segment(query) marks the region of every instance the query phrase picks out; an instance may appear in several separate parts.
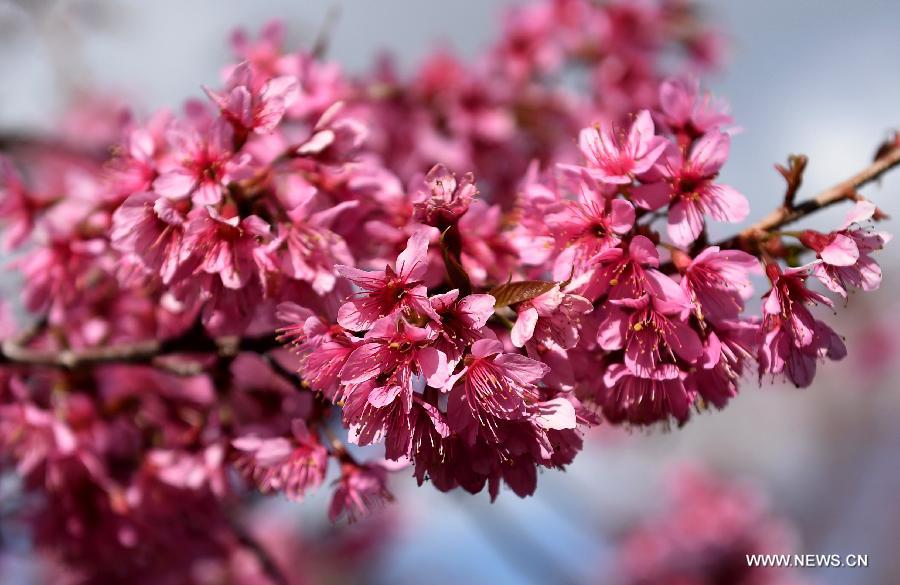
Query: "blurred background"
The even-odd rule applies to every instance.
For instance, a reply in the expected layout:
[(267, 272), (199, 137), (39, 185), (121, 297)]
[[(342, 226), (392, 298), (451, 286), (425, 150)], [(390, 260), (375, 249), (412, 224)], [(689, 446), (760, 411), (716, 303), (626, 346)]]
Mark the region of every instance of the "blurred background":
[[(695, 417), (684, 429), (635, 433), (599, 429), (587, 438), (590, 444), (566, 473), (543, 473), (536, 496), (522, 500), (505, 491), (493, 505), (485, 495), (443, 494), (399, 475), (393, 485), (399, 501), (380, 521), (384, 537), (379, 554), (367, 560), (358, 581), (380, 584), (524, 583), (607, 583), (618, 536), (635, 521), (665, 508), (664, 486), (672, 470), (688, 463), (755, 486), (771, 510), (794, 526), (798, 553), (869, 554), (869, 569), (807, 569), (799, 575), (811, 583), (889, 584), (900, 576), (900, 558), (893, 554), (900, 536), (900, 398), (896, 386), (900, 348), (897, 255), (891, 248), (880, 256), (886, 278), (878, 293), (850, 298), (851, 311), (842, 311), (834, 327), (847, 336), (851, 355), (840, 364), (828, 364), (809, 390), (749, 384), (724, 412)], [(121, 0), (0, 0), (0, 131), (9, 132), (49, 130), (74, 90), (91, 86), (118, 92), (145, 113), (162, 106), (178, 107), (184, 98), (200, 95), (200, 84), (215, 84), (228, 55), (226, 36), (237, 26), (255, 30), (274, 17), (284, 19), (290, 33), (289, 46), (310, 46), (337, 6), (328, 55), (351, 73), (368, 67), (382, 49), (392, 52), (406, 69), (439, 43), (469, 57), (489, 41), (509, 0), (383, 0), (379, 2), (317, 0), (195, 1), (160, 0), (138, 3)], [(744, 131), (735, 139), (722, 179), (749, 196), (755, 220), (779, 203), (784, 183), (771, 166), (795, 152), (811, 157), (801, 194), (811, 195), (863, 168), (891, 129), (900, 127), (900, 2), (815, 0), (736, 2), (706, 0), (700, 4), (731, 38), (730, 60), (725, 70), (704, 82), (731, 103), (734, 118)], [(272, 498), (262, 505), (304, 526), (306, 534), (328, 533), (324, 493), (301, 505)], [(900, 177), (896, 173), (866, 191), (891, 215), (900, 215)], [(818, 215), (806, 225), (826, 227), (839, 223), (846, 207)], [(16, 282), (0, 281), (3, 296), (16, 297)], [(712, 236), (725, 235), (730, 228), (716, 224)], [(27, 566), (15, 574), (29, 583)], [(888, 221), (883, 229), (897, 231), (896, 221)]]

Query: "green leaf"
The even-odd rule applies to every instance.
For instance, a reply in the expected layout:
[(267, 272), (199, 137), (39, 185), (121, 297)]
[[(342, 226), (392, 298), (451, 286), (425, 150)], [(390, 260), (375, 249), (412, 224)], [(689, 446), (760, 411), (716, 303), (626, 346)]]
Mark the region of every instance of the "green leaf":
[(535, 280), (510, 282), (492, 289), (489, 293), (496, 298), (495, 308), (500, 308), (532, 299), (545, 293), (551, 290), (557, 284), (554, 282)]

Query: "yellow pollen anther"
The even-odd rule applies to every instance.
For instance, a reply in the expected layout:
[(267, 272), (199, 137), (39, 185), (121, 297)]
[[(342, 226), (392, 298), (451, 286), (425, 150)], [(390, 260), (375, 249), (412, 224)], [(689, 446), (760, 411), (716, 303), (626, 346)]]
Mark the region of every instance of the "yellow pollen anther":
[(619, 280), (616, 278), (614, 278), (610, 280), (610, 285), (612, 286), (616, 286), (619, 284)]

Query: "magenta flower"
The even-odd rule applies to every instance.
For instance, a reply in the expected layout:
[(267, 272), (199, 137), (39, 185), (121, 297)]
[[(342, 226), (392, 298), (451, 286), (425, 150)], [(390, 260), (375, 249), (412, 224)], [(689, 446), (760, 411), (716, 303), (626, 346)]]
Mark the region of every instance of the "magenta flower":
[(236, 217), (224, 218), (214, 208), (210, 207), (189, 219), (184, 237), (181, 258), (182, 262), (194, 261), (198, 264), (196, 270), (218, 276), (225, 287), (232, 289), (241, 289), (259, 272), (256, 257), (262, 241), (270, 236), (270, 226), (260, 218), (252, 215), (245, 218)]
[(438, 320), (438, 316), (432, 307), (427, 297), (427, 290), (422, 281), (428, 268), (427, 259), (428, 242), (432, 231), (428, 229), (420, 229), (409, 238), (406, 249), (399, 255), (394, 267), (386, 266), (384, 270), (366, 271), (340, 264), (335, 267), (339, 275), (343, 276), (363, 290), (341, 306), (338, 312), (338, 324), (352, 331), (360, 331), (368, 329), (378, 320), (398, 312), (406, 311)]
[(414, 197), (414, 216), (416, 220), (428, 225), (440, 228), (454, 223), (467, 212), (472, 201), (478, 193), (472, 173), (466, 173), (459, 182), (454, 175), (442, 163), (433, 167), (425, 177), (425, 189), (418, 192)]
[(231, 73), (223, 93), (216, 92), (208, 88), (204, 88), (207, 94), (220, 109), (223, 117), (230, 123), (239, 135), (254, 132), (261, 134), (269, 134), (277, 127), (287, 110), (300, 96), (299, 83), (296, 77), (290, 76), (275, 77), (267, 80), (258, 91), (254, 89), (253, 74), (249, 62), (245, 61), (236, 67)]
[(518, 255), (510, 240), (508, 232), (504, 228), (503, 209), (498, 205), (489, 205), (481, 200), (474, 200), (467, 213), (460, 218), (458, 225), (462, 243), (461, 263), (474, 285), (483, 285), (488, 282), (501, 282), (516, 270), (518, 263)]
[(449, 370), (453, 371), (461, 359), (466, 348), (484, 337), (483, 329), (494, 312), (495, 298), (488, 294), (472, 294), (459, 299), (459, 291), (455, 289), (445, 293), (432, 296), (429, 301), (440, 317), (440, 322), (430, 322), (430, 326), (439, 332), (439, 336), (434, 345), (447, 356)]
[(810, 265), (782, 270), (775, 264), (768, 264), (766, 268), (767, 275), (772, 283), (772, 289), (764, 296), (762, 332), (764, 336), (759, 353), (760, 373), (783, 374), (798, 387), (808, 386), (814, 378), (817, 360), (827, 358), (840, 361), (846, 354), (846, 349), (840, 337), (824, 323), (814, 318), (807, 306), (822, 304), (831, 307), (832, 303), (828, 298), (807, 288), (806, 281), (812, 270)]
[(743, 221), (749, 213), (749, 204), (745, 197), (729, 186), (713, 183), (719, 171), (727, 158), (730, 138), (725, 133), (713, 132), (703, 136), (692, 148), (689, 156), (686, 160), (678, 149), (670, 149), (662, 163), (657, 165), (661, 181), (640, 186), (632, 189), (632, 198), (640, 206), (654, 210), (669, 204), (668, 233), (673, 242), (681, 246), (687, 246), (697, 239), (704, 227), (704, 216), (709, 215), (718, 221), (733, 223)]
[(353, 339), (338, 325), (331, 326), (321, 317), (315, 314), (310, 310), (290, 302), (278, 304), (277, 318), (288, 325), (279, 330), (283, 338), (289, 341), (291, 349), (297, 354), (300, 360), (298, 371), (305, 382), (314, 390), (321, 392), (329, 400), (336, 401), (340, 384), (339, 373), (355, 348)]
[(658, 250), (649, 239), (643, 236), (635, 236), (629, 244), (627, 251), (620, 248), (611, 248), (598, 255), (595, 259), (597, 265), (583, 294), (587, 297), (595, 299), (606, 294), (610, 302), (616, 305), (635, 308), (645, 306), (651, 295), (658, 309), (667, 312), (686, 312), (690, 304), (684, 293), (672, 279), (657, 270), (659, 263)]
[(388, 405), (399, 396), (409, 411), (411, 402), (414, 376), (422, 375), (430, 386), (437, 388), (442, 387), (450, 375), (445, 354), (431, 346), (437, 334), (430, 328), (419, 328), (405, 323), (394, 315), (376, 322), (360, 344), (354, 350), (340, 372), (342, 382), (350, 387), (348, 392), (355, 392), (352, 386), (377, 378), (378, 384), (368, 396), (368, 401), (377, 408)]
[(168, 159), (160, 164), (160, 176), (153, 182), (153, 190), (163, 196), (177, 200), (191, 197), (195, 205), (214, 205), (221, 201), (225, 187), (231, 181), (246, 178), (249, 174), (250, 155), (246, 153), (234, 154), (234, 134), (230, 125), (223, 119), (217, 119), (202, 136), (195, 129), (174, 127), (168, 131), (167, 136), (172, 151)]
[(570, 349), (578, 343), (581, 316), (593, 310), (593, 305), (583, 297), (562, 292), (557, 285), (549, 291), (530, 300), (522, 302), (516, 307), (517, 313), (516, 321), (510, 333), (511, 340), (514, 346), (522, 347), (532, 339), (536, 342), (545, 346), (553, 346), (563, 349)]
[(759, 262), (755, 257), (740, 250), (722, 250), (717, 246), (710, 246), (697, 255), (685, 269), (681, 282), (686, 295), (695, 303), (695, 310), (703, 319), (716, 321), (737, 317), (743, 310), (745, 300), (749, 298), (753, 290), (750, 280), (750, 274), (762, 274), (762, 269)]
[(738, 393), (738, 384), (745, 369), (745, 362), (753, 360), (758, 353), (760, 332), (760, 323), (756, 320), (728, 320), (715, 323), (714, 329), (708, 331), (699, 365), (688, 374), (685, 385), (703, 399), (707, 403), (721, 409)]
[(350, 523), (368, 515), (375, 509), (387, 502), (393, 501), (393, 497), (387, 488), (387, 469), (381, 465), (375, 464), (357, 465), (349, 463), (343, 463), (341, 470), (341, 476), (336, 482), (337, 487), (332, 498), (328, 514), (331, 521), (335, 522), (344, 514)]
[(171, 115), (167, 112), (162, 112), (152, 117), (144, 126), (132, 130), (126, 137), (125, 142), (119, 155), (110, 162), (109, 168), (110, 182), (115, 186), (116, 190), (124, 195), (151, 190), (153, 182), (157, 175), (157, 159), (164, 150), (166, 129), (171, 123)]
[(307, 428), (303, 420), (297, 419), (292, 422), (292, 438), (283, 437), (263, 438), (253, 435), (243, 436), (232, 441), (232, 446), (240, 453), (235, 464), (263, 493), (274, 491), (282, 492), (290, 499), (299, 500), (309, 491), (316, 488), (323, 482), (327, 468), (328, 458), (327, 450)]
[(524, 420), (533, 414), (532, 405), (539, 400), (536, 384), (548, 371), (547, 366), (535, 360), (516, 354), (503, 353), (502, 345), (497, 340), (483, 339), (472, 344), (471, 354), (462, 370), (450, 377), (444, 389), (450, 391), (450, 401), (448, 407), (449, 422), (452, 429), (469, 439), (472, 444), (476, 437), (484, 431), (495, 443), (500, 441), (499, 428), (501, 421)]
[(603, 416), (612, 423), (627, 422), (638, 425), (645, 425), (668, 420), (671, 416), (679, 423), (684, 423), (689, 417), (691, 404), (694, 398), (684, 385), (685, 374), (672, 364), (664, 364), (644, 377), (634, 374), (625, 364), (612, 364), (607, 370), (603, 377), (606, 388), (602, 402)]
[(860, 200), (848, 214), (844, 224), (839, 230), (828, 234), (807, 230), (802, 233), (800, 239), (803, 244), (815, 251), (821, 262), (814, 265), (812, 269), (814, 275), (830, 290), (846, 298), (848, 287), (859, 288), (867, 292), (875, 290), (880, 286), (882, 275), (881, 268), (871, 256), (872, 252), (882, 249), (891, 239), (891, 235), (881, 232), (872, 232), (860, 226), (872, 218), (876, 209), (873, 203)]
[(626, 135), (611, 125), (596, 126), (582, 129), (579, 135), (579, 148), (587, 160), (588, 166), (583, 170), (600, 182), (614, 184), (630, 184), (635, 176), (648, 171), (664, 151), (668, 143), (664, 137), (654, 135), (654, 126), (649, 111), (643, 109), (636, 117)]
[(286, 213), (289, 221), (278, 225), (278, 237), (268, 246), (277, 270), (292, 278), (308, 282), (317, 294), (324, 295), (335, 290), (338, 275), (336, 265), (354, 265), (354, 259), (345, 240), (332, 229), (335, 222), (342, 213), (358, 206), (358, 202), (349, 201), (315, 211), (316, 190), (300, 188), (294, 184), (293, 191), (298, 194), (290, 199), (291, 204), (295, 206)]
[(324, 163), (331, 163), (340, 164), (352, 159), (364, 143), (367, 135), (367, 127), (358, 120), (352, 117), (344, 115), (345, 109), (343, 102), (338, 102), (331, 105), (321, 116), (314, 127), (311, 136), (304, 142), (295, 148), (295, 152), (298, 156), (312, 158)]
[(558, 246), (563, 247), (553, 266), (553, 276), (555, 280), (564, 281), (587, 270), (595, 257), (600, 253), (618, 244), (623, 236), (631, 230), (635, 219), (634, 209), (631, 203), (623, 199), (607, 197), (596, 188), (581, 181), (578, 201), (568, 202), (562, 211), (545, 215), (544, 220), (551, 231)]

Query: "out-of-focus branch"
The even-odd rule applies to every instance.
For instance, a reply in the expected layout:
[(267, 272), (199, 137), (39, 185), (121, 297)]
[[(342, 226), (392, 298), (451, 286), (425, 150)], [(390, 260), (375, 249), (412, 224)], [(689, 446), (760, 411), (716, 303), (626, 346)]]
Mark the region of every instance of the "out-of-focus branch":
[[(167, 355), (185, 353), (212, 353), (222, 357), (229, 357), (243, 351), (264, 353), (280, 346), (274, 336), (268, 337), (239, 338), (235, 337), (213, 338), (207, 336), (197, 327), (178, 337), (163, 341), (151, 340), (132, 343), (93, 347), (75, 350), (69, 349), (58, 349), (28, 348), (27, 343), (19, 339), (5, 340), (0, 348), (0, 364), (5, 363), (66, 369), (70, 369), (106, 363), (143, 363), (150, 364)], [(178, 368), (163, 368), (174, 369), (176, 373), (181, 373)], [(33, 338), (34, 332), (29, 332), (28, 336)]]
[(251, 534), (235, 519), (229, 517), (229, 523), (233, 533), (241, 545), (251, 550), (260, 562), (260, 568), (269, 579), (276, 585), (288, 585), (289, 581), (268, 552), (256, 538)]
[(110, 154), (106, 149), (88, 148), (63, 140), (40, 135), (16, 132), (0, 132), (0, 152), (29, 153), (47, 153), (72, 159), (88, 162), (101, 163), (109, 158)]

